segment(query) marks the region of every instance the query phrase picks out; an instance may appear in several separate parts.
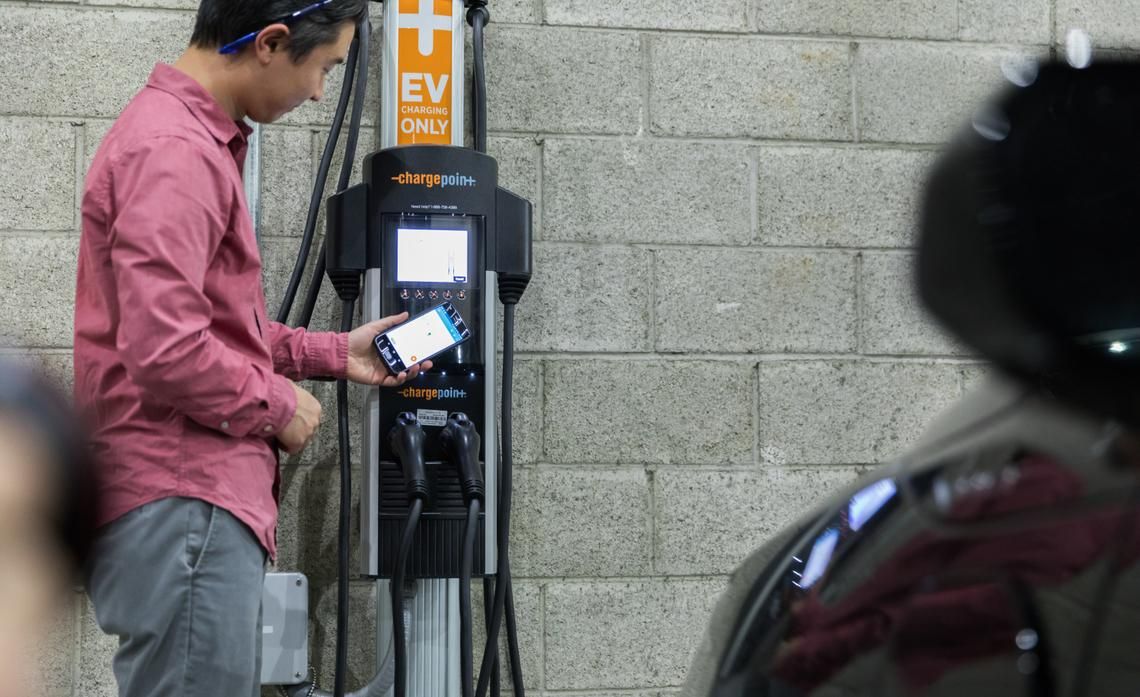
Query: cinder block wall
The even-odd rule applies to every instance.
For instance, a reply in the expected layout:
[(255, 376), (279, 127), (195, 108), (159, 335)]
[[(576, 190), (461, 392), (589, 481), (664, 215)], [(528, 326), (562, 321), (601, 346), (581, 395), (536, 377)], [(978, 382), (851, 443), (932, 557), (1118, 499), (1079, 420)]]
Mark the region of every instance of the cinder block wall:
[[(729, 0), (683, 3), (666, 0), (491, 0), (494, 23), (487, 32), (491, 139), (506, 184), (537, 203), (536, 278), (519, 309), (514, 570), (527, 683), (532, 691), (581, 697), (671, 695), (682, 682), (692, 650), (726, 577), (743, 556), (818, 497), (906, 447), (937, 411), (957, 398), (984, 369), (924, 320), (908, 286), (917, 190), (938, 148), (976, 100), (1025, 58), (1057, 51), (1069, 27), (1085, 27), (1101, 48), (1140, 48), (1140, 3), (1124, 0)], [(82, 176), (103, 133), (158, 59), (173, 60), (189, 36), (195, 0), (47, 1), (0, 3), (0, 325), (5, 353), (35, 357), (67, 386)], [(312, 577), (316, 668), (327, 686), (332, 667), (336, 507), (335, 430), (330, 422), (313, 448), (285, 466), (280, 566)], [(275, 306), (297, 246), (313, 174), (338, 91), (336, 74), (323, 104), (308, 105), (263, 132), (261, 226), (268, 295)], [(60, 617), (42, 666), (49, 695), (114, 695), (109, 663), (115, 644), (96, 629), (79, 595)], [(368, 584), (356, 584), (353, 595), (353, 684), (369, 676), (375, 611)], [(317, 320), (328, 327), (335, 315), (329, 300)], [(332, 389), (313, 386), (333, 413)], [(379, 103), (373, 97), (367, 121), (374, 126)]]

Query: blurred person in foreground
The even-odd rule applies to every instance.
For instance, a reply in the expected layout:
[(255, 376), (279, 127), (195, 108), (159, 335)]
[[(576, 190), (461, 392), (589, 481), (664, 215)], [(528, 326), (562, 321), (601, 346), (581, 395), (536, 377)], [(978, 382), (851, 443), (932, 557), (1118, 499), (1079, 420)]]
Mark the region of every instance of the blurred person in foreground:
[(0, 676), (0, 697), (23, 697), (38, 694), (38, 651), (43, 647), (58, 613), (69, 604), (69, 594), (88, 555), (93, 529), (94, 502), (89, 459), (76, 421), (58, 390), (26, 367), (0, 360)]

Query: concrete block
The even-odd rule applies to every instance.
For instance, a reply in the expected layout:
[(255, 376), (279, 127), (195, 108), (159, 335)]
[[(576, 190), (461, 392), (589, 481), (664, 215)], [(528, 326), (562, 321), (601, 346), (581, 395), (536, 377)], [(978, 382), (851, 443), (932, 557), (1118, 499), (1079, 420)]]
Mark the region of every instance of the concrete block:
[(618, 583), (550, 584), (546, 592), (546, 688), (556, 690), (622, 689), (679, 686), (683, 681), (692, 655), (724, 584), (717, 581), (646, 581)]
[(739, 464), (752, 462), (752, 365), (731, 362), (595, 360), (591, 361), (548, 361), (545, 382), (545, 448), (547, 461), (558, 463)]
[(855, 255), (847, 252), (817, 252), (726, 249), (657, 250), (656, 287), (657, 350), (664, 351), (706, 353), (731, 352), (851, 352), (856, 346)]
[[(376, 637), (377, 599), (373, 582), (357, 581), (351, 584), (349, 597), (348, 670), (346, 681), (349, 690), (358, 689), (372, 679), (376, 670)], [(320, 587), (310, 584), (310, 613), (309, 644), (310, 658), (319, 687), (331, 693), (333, 689), (336, 663), (336, 636), (337, 588), (335, 583)]]
[(911, 253), (896, 253), (864, 252), (862, 260), (860, 297), (862, 304), (860, 315), (861, 320), (862, 352), (873, 354), (963, 354), (969, 351), (944, 331), (922, 306), (917, 294), (913, 269), (915, 258)]
[[(0, 35), (4, 36), (6, 47), (0, 57), (0, 90), (6, 96), (2, 113), (18, 115), (51, 114), (65, 116), (115, 117), (132, 97), (143, 88), (156, 61), (170, 62), (180, 55), (192, 31), (194, 14), (187, 12), (157, 12), (141, 10), (63, 7), (8, 7), (0, 16)], [(45, 47), (67, 47), (71, 50), (45, 50)]]
[(744, 147), (641, 140), (573, 140), (547, 140), (544, 158), (544, 238), (581, 241), (747, 244), (752, 238), (750, 203), (750, 156)]
[(517, 325), (517, 346), (520, 351), (644, 351), (649, 349), (651, 254), (645, 250), (615, 246), (594, 246), (540, 243), (534, 250), (534, 277), (519, 306)]
[(110, 129), (114, 122), (106, 119), (89, 119), (84, 122), (84, 143), (85, 153), (84, 176), (88, 172), (99, 147), (107, 133)]
[[(263, 129), (261, 133), (260, 191), (261, 213), (258, 232), (262, 236), (293, 236), (300, 237), (303, 232), (315, 173), (312, 130), (271, 126)], [(333, 171), (330, 175), (325, 195), (331, 195), (335, 189), (337, 172)]]
[(969, 394), (979, 389), (989, 378), (1002, 374), (999, 369), (989, 364), (983, 363), (977, 364), (969, 364), (961, 366), (961, 371), (963, 386), (963, 394)]
[(844, 140), (852, 138), (851, 57), (849, 43), (753, 38), (722, 38), (659, 36), (651, 41), (650, 125), (654, 133), (669, 135), (699, 135), (771, 138)]
[[(359, 135), (352, 167), (349, 179), (349, 187), (363, 181), (363, 161), (366, 155), (379, 149), (379, 139), (376, 129), (362, 129)], [(329, 181), (326, 189), (327, 195), (331, 195), (337, 189), (347, 147), (347, 128), (342, 132), (337, 144), (331, 164)], [(317, 130), (316, 148), (313, 155), (313, 171), (316, 172), (320, 157), (327, 140), (327, 132)], [(319, 220), (321, 224), (319, 228), (323, 234), (327, 219), (323, 213)]]
[(891, 42), (866, 42), (860, 44), (856, 53), (855, 65), (859, 108), (859, 134), (864, 141), (914, 143), (941, 143), (968, 124), (969, 118), (985, 99), (999, 87), (1008, 84), (1002, 71), (1013, 73), (1027, 69), (1027, 52), (1018, 49)]
[(58, 237), (9, 236), (0, 238), (0, 296), (6, 299), (0, 308), (0, 344), (46, 348), (64, 348), (73, 345), (73, 322), (78, 246), (78, 236)]
[(960, 394), (959, 367), (951, 364), (883, 363), (846, 361), (812, 361), (760, 364), (760, 452), (763, 463), (778, 465), (815, 464), (877, 464), (899, 455), (914, 442), (937, 413), (956, 400)]
[(0, 230), (46, 230), (69, 231), (75, 229), (76, 191), (75, 128), (65, 121), (37, 121), (26, 119), (0, 119), (0, 178), (6, 183), (0, 191)]
[(796, 469), (766, 467), (743, 471), (706, 470), (702, 468), (662, 468), (654, 474), (655, 526), (655, 572), (671, 575), (730, 574), (752, 552), (826, 496), (857, 478), (861, 471), (848, 467), (819, 467)]
[(74, 371), (73, 354), (69, 351), (62, 353), (41, 353), (37, 356), (41, 371), (64, 395), (70, 396), (73, 392)]
[(492, 11), (492, 23), (506, 23), (539, 24), (541, 19), (540, 3), (536, 0), (501, 0), (489, 7)]
[(618, 3), (601, 3), (589, 0), (562, 0), (558, 2), (547, 2), (545, 8), (545, 22), (552, 24), (565, 24), (587, 26), (624, 27), (694, 31), (716, 31), (739, 32), (748, 30), (747, 0), (715, 0), (704, 3), (693, 11), (680, 11), (675, 3), (664, 0), (628, 0)]
[[(538, 692), (544, 683), (543, 638), (544, 619), (543, 604), (543, 587), (537, 583), (516, 579), (512, 581), (520, 658), (520, 665), (525, 688)], [(473, 628), (474, 666), (477, 679), (486, 645), (485, 605), (482, 582), (477, 581), (472, 584)], [(506, 636), (505, 620), (500, 629), (501, 686), (503, 694), (512, 694)]]
[(498, 137), (488, 137), (488, 153), (498, 161), (499, 171), (499, 185), (532, 202), (535, 206), (534, 222), (536, 226), (540, 223), (537, 207), (539, 202), (540, 145), (532, 138)]
[(79, 666), (75, 688), (75, 694), (84, 697), (118, 697), (118, 689), (112, 669), (112, 661), (118, 648), (118, 637), (104, 634), (96, 622), (93, 607), (89, 599), (84, 596), (80, 622)]
[[(300, 248), (300, 238), (270, 237), (261, 237), (260, 250), (263, 267), (263, 283), (269, 318), (275, 318), (280, 307), (287, 284)], [(326, 278), (319, 301), (315, 309), (311, 328), (318, 331), (339, 329), (340, 303)], [(292, 317), (294, 321), (299, 318), (315, 263), (319, 253), (319, 238), (314, 241), (293, 308)]]
[(488, 124), (491, 131), (529, 131), (585, 133), (635, 133), (639, 128), (642, 90), (640, 41), (636, 34), (563, 28), (506, 26), (488, 27), (486, 56), (489, 105)]
[[(513, 452), (515, 465), (533, 464), (542, 458), (542, 379), (543, 367), (540, 361), (516, 359), (514, 364), (513, 385)], [(501, 409), (502, 364), (501, 353), (497, 365), (496, 398), (496, 413), (501, 423), (502, 418)]]
[(1056, 41), (1063, 43), (1070, 29), (1080, 29), (1089, 34), (1095, 47), (1104, 48), (1140, 49), (1140, 5), (1130, 0), (1056, 0)]
[(1051, 28), (1049, 0), (958, 0), (959, 38), (972, 41), (1000, 42), (1028, 44), (1047, 44), (1050, 39)]
[[(277, 532), (278, 550), (276, 569), (284, 571), (300, 571), (309, 578), (312, 593), (311, 606), (315, 606), (316, 597), (330, 589), (335, 593), (340, 489), (339, 471), (334, 467), (284, 466), (281, 473), (281, 497)], [(353, 477), (354, 482), (352, 499), (353, 523), (351, 529), (351, 569), (359, 569), (359, 494), (362, 477), (359, 467), (354, 466)]]
[(956, 37), (958, 19), (956, 3), (937, 0), (888, 0), (871, 3), (828, 0), (809, 2), (780, 2), (776, 0), (757, 0), (758, 27), (761, 32), (778, 32), (802, 34), (874, 36), (900, 38), (934, 38), (947, 39)]
[(932, 152), (878, 149), (773, 147), (758, 150), (759, 186), (758, 190), (760, 239), (768, 245), (867, 247), (903, 247), (912, 246), (923, 180), (936, 155)]
[(516, 471), (512, 527), (511, 559), (513, 572), (522, 577), (589, 577), (642, 576), (651, 574), (651, 553), (649, 488), (645, 472), (639, 468), (612, 469), (543, 467)]
[(78, 607), (81, 597), (76, 593), (67, 591), (49, 621), (42, 636), (37, 637), (35, 644), (37, 650), (35, 678), (38, 689), (36, 693), (42, 697), (71, 697), (74, 689), (74, 670), (78, 657), (77, 653), (78, 641)]

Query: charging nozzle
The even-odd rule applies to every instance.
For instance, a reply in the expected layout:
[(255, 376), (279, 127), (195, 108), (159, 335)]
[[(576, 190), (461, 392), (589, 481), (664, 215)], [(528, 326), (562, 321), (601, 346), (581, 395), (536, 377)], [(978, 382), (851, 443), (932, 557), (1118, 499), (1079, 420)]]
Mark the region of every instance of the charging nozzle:
[(498, 288), (500, 301), (505, 305), (514, 305), (518, 303), (528, 285), (532, 275), (533, 263), (532, 241), (533, 237), (533, 204), (505, 189), (499, 188), (496, 193), (496, 214), (498, 218), (499, 237), (496, 253), (496, 270), (498, 274)]
[(424, 455), (425, 435), (416, 415), (411, 412), (403, 412), (397, 418), (396, 424), (389, 432), (390, 445), (400, 463), (406, 484), (409, 503), (418, 500), (426, 501), (429, 497), (430, 489), (428, 482)]
[(451, 414), (440, 435), (441, 441), (445, 455), (457, 469), (465, 502), (469, 504), (474, 498), (480, 501), (484, 499), (485, 488), (483, 474), (479, 464), (479, 454), (481, 439), (473, 423), (465, 413), (457, 412)]
[(327, 232), (325, 240), (325, 256), (327, 273), (339, 297), (344, 301), (355, 300), (359, 297), (361, 280), (367, 267), (367, 238), (368, 216), (367, 212), (368, 188), (367, 183), (361, 183), (337, 193), (328, 199), (327, 210)]

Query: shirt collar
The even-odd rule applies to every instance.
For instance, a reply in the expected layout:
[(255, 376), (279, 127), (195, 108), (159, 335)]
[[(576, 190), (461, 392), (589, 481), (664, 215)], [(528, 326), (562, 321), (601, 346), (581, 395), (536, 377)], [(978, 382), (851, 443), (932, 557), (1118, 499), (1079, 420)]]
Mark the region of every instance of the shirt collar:
[(151, 74), (146, 85), (171, 94), (185, 104), (188, 109), (219, 143), (228, 145), (232, 148), (244, 148), (247, 139), (252, 130), (244, 121), (235, 121), (225, 112), (217, 101), (205, 88), (192, 78), (179, 70), (167, 64), (157, 63)]

